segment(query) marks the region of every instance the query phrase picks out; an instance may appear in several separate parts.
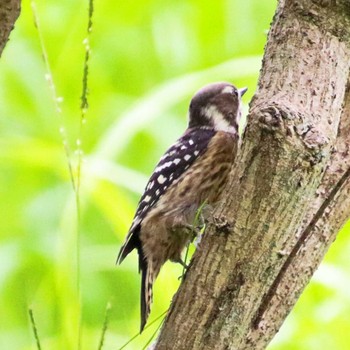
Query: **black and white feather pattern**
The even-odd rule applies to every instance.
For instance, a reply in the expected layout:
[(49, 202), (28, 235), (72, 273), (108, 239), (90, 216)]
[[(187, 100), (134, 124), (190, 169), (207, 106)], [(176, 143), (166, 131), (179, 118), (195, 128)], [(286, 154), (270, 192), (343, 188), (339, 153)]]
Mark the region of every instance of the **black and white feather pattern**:
[(140, 250), (139, 231), (143, 220), (147, 214), (157, 203), (160, 198), (167, 190), (194, 162), (198, 157), (204, 153), (207, 148), (209, 142), (216, 132), (211, 129), (194, 128), (186, 130), (185, 134), (174, 143), (161, 158), (147, 184), (144, 193), (139, 202), (135, 216), (125, 242), (120, 251), (118, 257), (117, 262), (121, 263), (128, 254), (136, 247), (142, 255)]

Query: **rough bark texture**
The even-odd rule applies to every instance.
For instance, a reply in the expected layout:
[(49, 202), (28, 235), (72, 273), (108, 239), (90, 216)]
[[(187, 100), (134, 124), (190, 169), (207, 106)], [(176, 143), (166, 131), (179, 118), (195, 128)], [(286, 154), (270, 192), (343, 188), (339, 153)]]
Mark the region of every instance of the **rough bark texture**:
[(240, 153), (232, 170), (225, 197), (211, 219), (204, 237), (193, 258), (185, 279), (174, 299), (154, 349), (197, 349), (265, 349), (296, 302), (341, 227), (350, 215), (350, 2), (346, 0), (281, 0), (277, 9), (267, 43), (258, 89), (253, 99)]
[(20, 13), (20, 8), (21, 0), (0, 0), (0, 57), (3, 50), (8, 40), (9, 36)]

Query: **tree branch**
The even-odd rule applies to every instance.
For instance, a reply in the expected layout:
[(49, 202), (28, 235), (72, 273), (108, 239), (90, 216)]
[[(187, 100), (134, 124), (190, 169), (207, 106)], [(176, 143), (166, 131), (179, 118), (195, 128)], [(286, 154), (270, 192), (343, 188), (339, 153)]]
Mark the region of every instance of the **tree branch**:
[(348, 81), (350, 65), (350, 6), (347, 0), (280, 0), (270, 32), (257, 92), (253, 98), (241, 149), (232, 170), (225, 197), (210, 220), (207, 231), (191, 262), (190, 268), (174, 300), (154, 349), (264, 349), (278, 330), (316, 269), (337, 233), (350, 215), (350, 135), (350, 97)]
[(20, 0), (4, 0), (0, 2), (0, 57), (3, 50), (8, 40), (9, 36), (20, 13), (20, 7), (21, 3)]
[[(269, 332), (264, 332), (265, 328), (278, 330), (294, 305), (295, 301), (303, 291), (312, 275), (318, 267), (331, 244), (342, 226), (350, 216), (350, 88), (350, 77), (346, 92), (346, 96), (337, 138), (333, 152), (322, 180), (307, 211), (307, 216), (304, 220), (297, 234), (300, 238), (298, 242), (307, 235), (303, 241), (303, 246), (299, 249), (281, 277), (277, 286), (268, 304), (265, 299), (265, 310), (258, 313), (259, 323), (264, 327), (251, 329), (246, 342), (246, 346), (242, 349), (251, 349), (251, 345), (259, 340), (267, 344), (271, 338)], [(263, 314), (264, 323), (261, 323), (261, 314)], [(258, 319), (254, 319), (256, 324)]]

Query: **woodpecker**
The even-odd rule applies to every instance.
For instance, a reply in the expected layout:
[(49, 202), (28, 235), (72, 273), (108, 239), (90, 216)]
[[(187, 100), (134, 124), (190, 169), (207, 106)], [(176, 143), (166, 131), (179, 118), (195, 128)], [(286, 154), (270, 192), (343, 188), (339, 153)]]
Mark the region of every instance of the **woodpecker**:
[(198, 208), (204, 203), (213, 206), (217, 203), (229, 173), (230, 168), (236, 155), (239, 137), (238, 132), (238, 126), (241, 115), (241, 98), (248, 88), (237, 89), (233, 84), (223, 82), (206, 85), (196, 93), (190, 102), (188, 117), (188, 127), (184, 133), (166, 152), (161, 158), (147, 184), (144, 193), (139, 201), (136, 213), (124, 243), (119, 252), (117, 263), (121, 263), (132, 250), (136, 249), (139, 256), (139, 272), (141, 272), (141, 322), (140, 333), (144, 328), (150, 312), (153, 284), (163, 264), (168, 260), (182, 263), (181, 252), (191, 239), (193, 234), (189, 228), (194, 222)]

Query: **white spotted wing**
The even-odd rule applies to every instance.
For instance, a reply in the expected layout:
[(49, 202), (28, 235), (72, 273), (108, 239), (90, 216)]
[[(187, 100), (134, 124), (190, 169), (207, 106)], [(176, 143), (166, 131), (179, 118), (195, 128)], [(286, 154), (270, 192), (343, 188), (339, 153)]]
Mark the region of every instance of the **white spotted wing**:
[(146, 217), (147, 213), (155, 206), (160, 198), (173, 183), (189, 168), (200, 155), (204, 153), (210, 140), (214, 135), (216, 131), (205, 129), (196, 129), (190, 129), (170, 147), (167, 151), (161, 158), (147, 184), (144, 193), (139, 202), (134, 219), (128, 233), (126, 240), (119, 253), (117, 261), (120, 263), (134, 248), (140, 248), (139, 236), (139, 231), (142, 224), (142, 220)]

